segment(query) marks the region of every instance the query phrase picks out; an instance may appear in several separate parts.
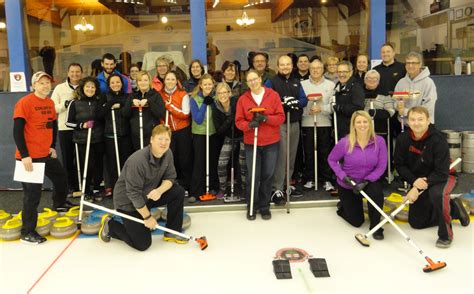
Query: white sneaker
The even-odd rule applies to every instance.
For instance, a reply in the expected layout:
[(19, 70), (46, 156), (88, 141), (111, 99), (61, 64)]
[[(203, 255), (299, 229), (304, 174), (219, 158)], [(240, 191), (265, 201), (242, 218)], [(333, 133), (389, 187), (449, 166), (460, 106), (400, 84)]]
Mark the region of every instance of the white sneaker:
[(314, 185), (313, 181), (308, 181), (304, 184), (304, 188), (310, 189), (314, 187)]
[(331, 182), (327, 181), (326, 181), (324, 185), (324, 187), (325, 191), (330, 192), (330, 191), (334, 191), (335, 189), (335, 188), (332, 184)]
[(290, 187), (291, 191), (297, 190), (296, 189), (294, 185), (290, 185)]

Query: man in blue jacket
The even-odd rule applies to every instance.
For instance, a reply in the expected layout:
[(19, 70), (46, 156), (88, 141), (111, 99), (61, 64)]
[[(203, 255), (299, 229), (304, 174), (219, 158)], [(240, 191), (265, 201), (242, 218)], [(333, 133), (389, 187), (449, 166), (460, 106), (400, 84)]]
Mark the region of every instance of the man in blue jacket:
[(98, 74), (96, 78), (99, 83), (100, 89), (100, 94), (107, 94), (109, 91), (107, 80), (111, 74), (115, 73), (121, 76), (124, 86), (123, 88), (127, 94), (132, 92), (131, 83), (128, 77), (120, 73), (116, 68), (117, 64), (117, 60), (115, 59), (114, 55), (110, 53), (105, 53), (101, 60), (101, 64), (103, 71)]

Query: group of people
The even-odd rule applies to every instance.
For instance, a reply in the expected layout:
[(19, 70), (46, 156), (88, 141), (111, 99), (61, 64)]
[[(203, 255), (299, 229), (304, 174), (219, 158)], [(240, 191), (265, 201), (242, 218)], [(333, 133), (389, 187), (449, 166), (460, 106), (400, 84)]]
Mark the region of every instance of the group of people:
[[(46, 161), (46, 176), (53, 179), (55, 208), (67, 208), (66, 194), (78, 187), (75, 165), (83, 170), (86, 160), (89, 166), (85, 189), (88, 201), (100, 201), (104, 195), (113, 194), (115, 209), (144, 220), (145, 226), (126, 220), (119, 222), (107, 215), (103, 217), (100, 238), (106, 242), (113, 238), (122, 240), (137, 250), (145, 250), (152, 244), (149, 230), (156, 225), (148, 209), (161, 205), (168, 205), (167, 227), (181, 231), (183, 204), (186, 195), (189, 202), (200, 201), (200, 196), (210, 192), (220, 198), (229, 193), (229, 170), (231, 166), (237, 169), (237, 192), (244, 187), (247, 204), (247, 220), (255, 220), (258, 212), (265, 221), (271, 219), (270, 203), (283, 204), (287, 196), (298, 197), (302, 195), (302, 187), (311, 189), (320, 181), (327, 192), (337, 190), (340, 198), (337, 214), (354, 226), (360, 226), (364, 221), (360, 191), (365, 190), (379, 206), (383, 206), (382, 182), (393, 153), (395, 167), (400, 177), (412, 186), (406, 197), (413, 203), (408, 222), (415, 228), (439, 225), (437, 247), (449, 247), (453, 238), (451, 220), (458, 217), (463, 225), (469, 225), (469, 219), (459, 199), (449, 199), (449, 192), (453, 189), (455, 178), (449, 175), (449, 150), (445, 139), (434, 127), (434, 110), (437, 91), (420, 54), (412, 52), (407, 55), (404, 64), (396, 61), (393, 46), (385, 43), (381, 49), (382, 63), (369, 71), (367, 55), (358, 55), (356, 71), (349, 61), (339, 61), (337, 57), (328, 58), (326, 64), (318, 57), (283, 55), (277, 59), (277, 73), (270, 70), (267, 53), (255, 52), (249, 53), (249, 69), (242, 74), (236, 62), (226, 61), (216, 76), (205, 73), (203, 63), (194, 59), (189, 66), (189, 79), (183, 72), (173, 70), (173, 62), (166, 57), (156, 59), (157, 76), (151, 77), (148, 72), (137, 69), (129, 78), (116, 70), (116, 61), (113, 55), (105, 53), (101, 62), (103, 71), (96, 77), (82, 77), (82, 66), (74, 63), (69, 66), (67, 80), (56, 87), (50, 99), (46, 99), (51, 89), (52, 76), (40, 71), (32, 77), (33, 93), (21, 99), (15, 107), (15, 139), (18, 159), (31, 171), (31, 161)], [(41, 185), (23, 183), (25, 192), (23, 217), (29, 219), (22, 232), (22, 241), (38, 244), (46, 240), (35, 232), (33, 212), (39, 204)], [(57, 133), (59, 137), (65, 173), (56, 158), (55, 147)], [(370, 228), (377, 226), (381, 215), (369, 206)], [(165, 240), (184, 243), (188, 240), (166, 233)], [(387, 150), (387, 142), (396, 138), (395, 151)], [(109, 191), (101, 194), (100, 184), (104, 178)], [(376, 239), (383, 239), (383, 228), (373, 234)], [(285, 174), (293, 179), (292, 185), (285, 184)], [(315, 165), (314, 149), (319, 157)]]

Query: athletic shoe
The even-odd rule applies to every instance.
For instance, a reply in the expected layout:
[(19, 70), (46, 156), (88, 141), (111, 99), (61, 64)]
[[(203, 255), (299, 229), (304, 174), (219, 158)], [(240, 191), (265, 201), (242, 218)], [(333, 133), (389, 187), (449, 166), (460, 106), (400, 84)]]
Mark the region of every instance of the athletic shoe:
[(95, 191), (92, 196), (94, 200), (94, 202), (101, 202), (103, 200), (103, 196), (101, 192), (97, 191)]
[(299, 183), (297, 183), (294, 190), (292, 190), (290, 195), (295, 198), (299, 198), (303, 196), (301, 184)]
[(197, 198), (193, 196), (190, 196), (188, 199), (188, 203), (195, 203), (197, 200)]
[(296, 190), (296, 189), (295, 185), (291, 184), (290, 185), (290, 190), (292, 191)]
[(187, 244), (189, 240), (183, 237), (176, 235), (173, 234), (168, 232), (164, 232), (164, 235), (163, 240), (166, 241), (170, 242), (174, 242), (178, 244)]
[(383, 240), (384, 238), (383, 229), (381, 229), (377, 230), (373, 235), (373, 238), (376, 240)]
[(103, 196), (108, 197), (114, 196), (113, 195), (113, 189), (111, 188), (106, 188), (105, 191), (105, 195)]
[(470, 219), (469, 215), (464, 207), (461, 199), (459, 198), (454, 198), (456, 199), (452, 199), (451, 202), (455, 210), (457, 210), (458, 213), (454, 215), (458, 217), (462, 226), (468, 226), (470, 223)]
[(449, 248), (451, 246), (452, 240), (448, 239), (444, 239), (438, 238), (438, 240), (436, 242), (436, 247), (441, 248)]
[(22, 243), (33, 245), (38, 245), (48, 240), (46, 238), (41, 236), (35, 231), (34, 231), (27, 234), (21, 236), (21, 238), (20, 238)]
[(102, 217), (101, 222), (101, 227), (98, 234), (100, 239), (104, 242), (110, 242), (111, 237), (109, 234), (109, 221), (112, 219), (110, 215), (108, 214), (106, 214)]
[(188, 190), (185, 190), (185, 197), (188, 197), (189, 195), (189, 194)]
[(304, 188), (309, 189), (311, 189), (315, 187), (314, 182), (312, 181), (308, 181), (304, 184)]
[(217, 199), (222, 199), (227, 195), (223, 192), (219, 192), (216, 196)]
[(324, 185), (324, 188), (326, 192), (331, 192), (336, 190), (335, 188), (330, 181), (326, 181)]
[(271, 201), (275, 203), (275, 205), (282, 205), (286, 202), (285, 198), (285, 194), (280, 190), (277, 190), (273, 192), (271, 197)]
[(264, 210), (260, 210), (260, 213), (263, 220), (270, 220), (272, 216), (270, 210), (268, 209)]
[(58, 212), (66, 212), (71, 208), (75, 206), (78, 206), (66, 200), (63, 204), (59, 205), (60, 206), (53, 207), (53, 211), (54, 210)]

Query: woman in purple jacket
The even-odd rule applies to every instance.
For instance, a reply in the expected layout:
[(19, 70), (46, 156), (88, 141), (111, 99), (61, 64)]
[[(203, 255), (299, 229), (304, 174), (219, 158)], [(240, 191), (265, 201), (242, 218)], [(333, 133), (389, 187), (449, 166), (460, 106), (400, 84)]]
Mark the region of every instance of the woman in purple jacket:
[[(350, 134), (340, 140), (331, 152), (328, 158), (328, 163), (337, 176), (337, 181), (339, 188), (339, 195), (340, 199), (337, 214), (355, 227), (360, 227), (364, 221), (364, 215), (362, 203), (362, 196), (359, 192), (363, 189), (379, 207), (383, 207), (384, 199), (382, 188), (382, 184), (380, 180), (387, 166), (387, 149), (384, 139), (380, 136), (375, 135), (373, 127), (373, 123), (368, 113), (364, 111), (357, 111), (352, 114), (350, 125)], [(368, 210), (370, 222), (370, 228), (376, 227), (380, 220), (380, 215), (375, 208), (369, 205)], [(384, 239), (382, 227), (373, 234), (374, 239), (380, 240)], [(357, 182), (355, 186), (350, 185), (351, 181)]]

